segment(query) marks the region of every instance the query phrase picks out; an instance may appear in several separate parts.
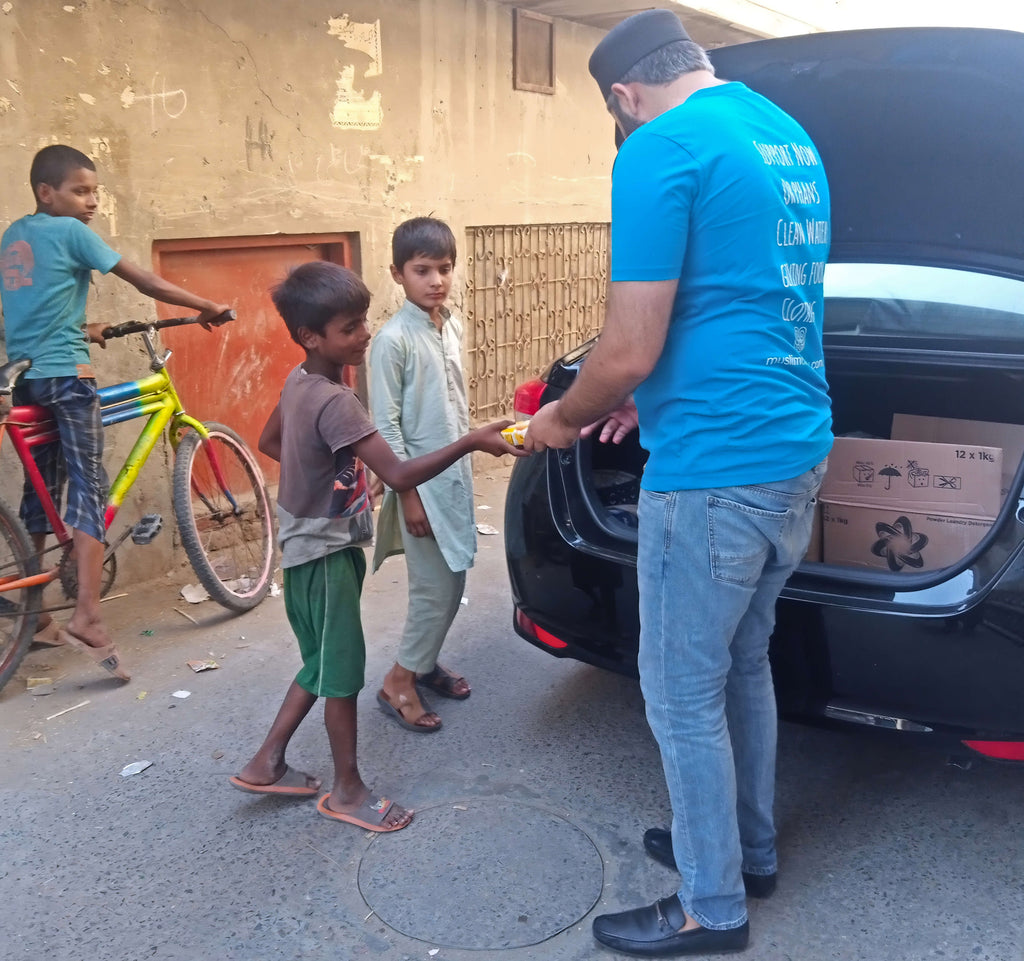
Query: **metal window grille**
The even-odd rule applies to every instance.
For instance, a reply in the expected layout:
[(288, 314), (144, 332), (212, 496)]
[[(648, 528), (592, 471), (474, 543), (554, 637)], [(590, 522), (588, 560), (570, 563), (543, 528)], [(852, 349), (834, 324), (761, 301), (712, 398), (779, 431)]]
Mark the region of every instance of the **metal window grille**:
[(470, 418), (478, 424), (512, 414), (515, 386), (540, 375), (555, 359), (598, 333), (603, 325), (609, 265), (610, 232), (608, 223), (556, 224), (467, 227), (466, 296), (464, 307)]

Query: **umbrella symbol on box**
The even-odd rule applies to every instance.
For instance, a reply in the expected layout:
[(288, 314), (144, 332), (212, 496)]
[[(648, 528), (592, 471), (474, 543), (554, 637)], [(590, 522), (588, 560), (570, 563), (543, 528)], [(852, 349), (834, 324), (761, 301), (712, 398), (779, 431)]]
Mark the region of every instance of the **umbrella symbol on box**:
[(901, 471), (892, 464), (886, 466), (879, 471), (879, 475), (887, 477), (886, 488), (887, 490), (891, 488), (891, 478), (902, 476)]
[(884, 557), (890, 570), (898, 573), (905, 566), (919, 569), (923, 567), (924, 562), (920, 552), (927, 545), (929, 538), (923, 534), (914, 532), (910, 520), (905, 516), (899, 516), (893, 523), (879, 522), (875, 525), (878, 540), (871, 546), (871, 553), (879, 557)]

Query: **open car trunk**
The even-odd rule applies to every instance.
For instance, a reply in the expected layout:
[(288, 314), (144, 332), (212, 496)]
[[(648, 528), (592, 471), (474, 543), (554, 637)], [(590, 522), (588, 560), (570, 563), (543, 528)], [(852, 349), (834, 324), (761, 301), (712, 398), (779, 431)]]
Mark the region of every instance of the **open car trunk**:
[[(959, 308), (959, 331), (924, 336), (916, 329), (893, 330), (879, 323), (876, 302), (843, 300), (826, 306), (827, 325), (840, 329), (826, 335), (826, 369), (833, 401), (834, 434), (889, 438), (895, 414), (1024, 425), (1024, 338), (1009, 339), (1001, 325), (992, 336), (979, 336), (969, 308)], [(817, 599), (820, 594), (858, 597), (870, 608), (873, 598), (882, 598), (888, 611), (901, 606), (908, 612), (937, 613), (972, 606), (990, 589), (1022, 540), (1015, 513), (1023, 479), (1019, 451), (1007, 452), (1013, 459), (1002, 472), (1011, 478), (996, 521), (977, 544), (939, 570), (891, 572), (822, 562), (819, 558), (807, 558), (783, 595)], [(646, 454), (635, 431), (620, 446), (591, 440), (580, 441), (574, 456), (553, 458), (558, 467), (552, 480), (552, 508), (576, 548), (603, 557), (636, 562), (636, 508)], [(569, 369), (551, 373), (553, 386), (571, 379)], [(876, 314), (874, 322), (853, 323), (856, 312)], [(970, 430), (953, 438), (957, 444), (971, 444)], [(947, 582), (940, 598), (929, 588)], [(954, 575), (969, 569), (972, 576), (958, 580)]]

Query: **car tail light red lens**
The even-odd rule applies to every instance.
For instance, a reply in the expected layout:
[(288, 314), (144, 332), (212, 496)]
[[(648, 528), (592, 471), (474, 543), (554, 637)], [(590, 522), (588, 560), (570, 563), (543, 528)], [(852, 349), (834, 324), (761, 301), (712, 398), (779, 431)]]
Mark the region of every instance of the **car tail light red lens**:
[(530, 417), (540, 409), (541, 396), (547, 385), (539, 379), (527, 382), (518, 386), (514, 393), (514, 407), (517, 418), (524, 417)]
[(523, 613), (521, 610), (516, 610), (516, 620), (521, 629), (532, 636), (545, 645), (553, 649), (563, 649), (568, 647), (568, 644), (549, 632), (540, 627)]
[(1017, 761), (1024, 761), (1024, 742), (1016, 741), (990, 741), (966, 740), (961, 743), (985, 756), (995, 759)]

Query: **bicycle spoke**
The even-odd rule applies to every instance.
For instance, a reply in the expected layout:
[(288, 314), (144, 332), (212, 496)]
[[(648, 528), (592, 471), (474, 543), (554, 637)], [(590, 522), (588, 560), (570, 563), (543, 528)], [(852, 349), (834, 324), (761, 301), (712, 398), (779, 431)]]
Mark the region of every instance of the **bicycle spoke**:
[(210, 424), (210, 437), (202, 441), (197, 435), (187, 435), (179, 446), (174, 477), (175, 509), (184, 546), (195, 571), (213, 599), (234, 610), (246, 610), (258, 603), (267, 593), (272, 572), (273, 530), (269, 501), (259, 469), (252, 454), (232, 431), (219, 425)]

